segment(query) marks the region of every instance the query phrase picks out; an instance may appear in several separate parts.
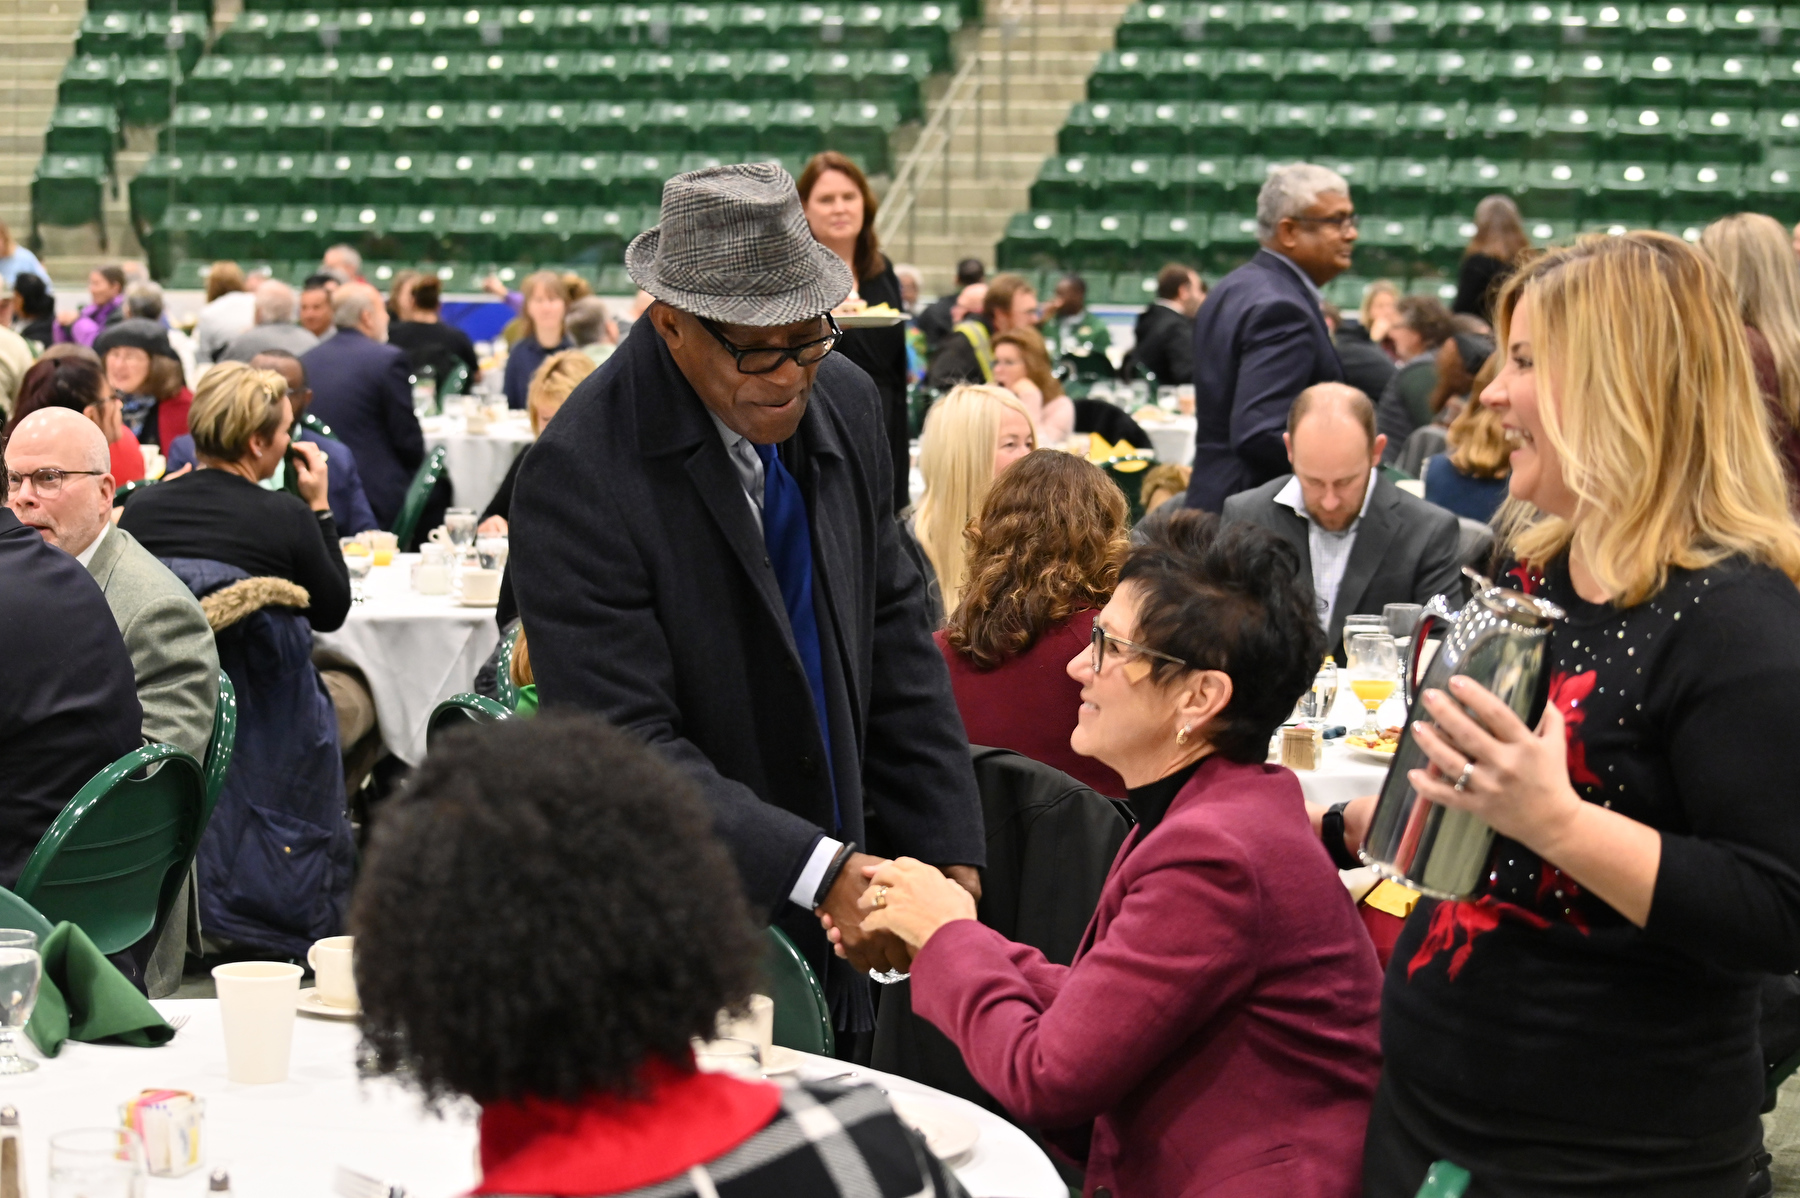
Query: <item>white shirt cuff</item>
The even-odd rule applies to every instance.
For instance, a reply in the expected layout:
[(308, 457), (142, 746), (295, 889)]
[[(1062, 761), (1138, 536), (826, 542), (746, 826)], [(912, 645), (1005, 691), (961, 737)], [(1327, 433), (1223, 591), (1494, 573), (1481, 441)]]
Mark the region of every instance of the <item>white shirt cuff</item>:
[(814, 899), (827, 869), (844, 843), (826, 836), (818, 841), (790, 894), (790, 901), (809, 911), (814, 909)]

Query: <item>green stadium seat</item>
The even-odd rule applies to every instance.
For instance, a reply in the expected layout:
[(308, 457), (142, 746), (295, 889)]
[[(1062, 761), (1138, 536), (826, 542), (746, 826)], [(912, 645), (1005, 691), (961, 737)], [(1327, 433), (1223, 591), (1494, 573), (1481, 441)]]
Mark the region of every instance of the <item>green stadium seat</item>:
[(1764, 145), (1765, 160), (1792, 164), (1788, 161), (1795, 157), (1796, 148), (1800, 146), (1800, 107), (1764, 109), (1760, 115), (1760, 132)]
[(1164, 57), (1163, 52), (1130, 50), (1105, 52), (1096, 64), (1087, 84), (1088, 100), (1124, 103), (1162, 98), (1163, 94), (1153, 81), (1152, 61)]
[[(1276, 98), (1278, 73), (1281, 56), (1275, 49), (1236, 48), (1220, 51), (1213, 79), (1212, 94), (1219, 99), (1240, 104), (1253, 105)], [(1298, 5), (1262, 5), (1266, 8), (1298, 9)]]
[(269, 52), (279, 28), (280, 13), (261, 9), (251, 9), (242, 12), (216, 42), (214, 48), (215, 53), (235, 55), (251, 55)]
[(1425, 217), (1394, 217), (1375, 216), (1362, 218), (1359, 227), (1359, 236), (1354, 251), (1355, 271), (1373, 277), (1405, 277), (1430, 264), (1422, 255), (1428, 222)]
[(581, 57), (575, 53), (528, 51), (514, 56), (510, 85), (510, 97), (526, 101), (564, 98), (577, 94), (570, 79)]
[(582, 203), (603, 203), (609, 199), (618, 161), (617, 154), (604, 154), (566, 152), (553, 157), (545, 173), (547, 195), (560, 197), (567, 196), (572, 201)]
[(771, 106), (765, 100), (749, 104), (731, 100), (717, 100), (702, 106), (694, 131), (693, 144), (706, 149), (728, 161), (741, 161), (754, 157), (760, 128), (767, 118)]
[(674, 162), (666, 157), (652, 154), (624, 153), (617, 157), (609, 193), (611, 203), (625, 205), (659, 205), (664, 182), (672, 172)]
[(1475, 223), (1466, 216), (1441, 216), (1429, 222), (1424, 249), (1426, 259), (1439, 270), (1455, 270), (1459, 265), (1468, 243), (1474, 236), (1477, 230)]
[(1398, 121), (1398, 105), (1391, 103), (1376, 104), (1344, 103), (1332, 108), (1327, 119), (1327, 132), (1334, 145), (1355, 145), (1377, 149), (1393, 135)]
[(1681, 132), (1681, 115), (1679, 110), (1654, 106), (1632, 106), (1615, 107), (1610, 118), (1610, 135), (1614, 144), (1609, 153), (1613, 158), (1643, 161), (1669, 161)]
[(1456, 280), (1439, 275), (1422, 275), (1410, 278), (1405, 285), (1403, 294), (1428, 296), (1439, 299), (1447, 309), (1454, 301), (1458, 289)]
[(210, 155), (201, 158), (198, 178), (211, 178), (211, 172), (227, 170), (227, 162), (236, 162), (230, 169), (232, 179), (219, 178), (221, 202), (252, 202), (278, 206), (305, 202), (311, 198), (313, 185), (306, 172), (306, 164), (298, 155), (272, 150), (245, 158), (225, 151), (216, 162)]
[[(1479, 50), (1443, 49), (1420, 53), (1416, 63), (1414, 86), (1424, 98), (1442, 103), (1444, 98), (1465, 101), (1492, 99), (1492, 67), (1490, 54)], [(1477, 42), (1464, 45), (1481, 45)]]
[(1453, 160), (1446, 180), (1447, 192), (1447, 206), (1454, 209), (1471, 210), (1484, 197), (1491, 194), (1511, 194), (1521, 184), (1522, 172), (1519, 162), (1510, 160), (1493, 160), (1478, 157)]
[(316, 152), (308, 157), (303, 167), (306, 180), (306, 191), (302, 199), (326, 205), (349, 202), (363, 195), (379, 195), (384, 202), (395, 202), (400, 196), (392, 192), (370, 188), (365, 183), (372, 166), (372, 156), (369, 152), (353, 151)]
[(501, 250), (512, 238), (516, 213), (512, 207), (466, 205), (455, 208), (450, 217), (445, 237), (445, 251), (451, 258), (466, 259), (511, 258)]
[(1447, 105), (1434, 101), (1401, 104), (1396, 112), (1389, 140), (1401, 152), (1430, 156), (1446, 153), (1451, 149), (1451, 144), (1463, 136), (1470, 115), (1461, 104)]
[(1557, 159), (1595, 156), (1601, 139), (1608, 134), (1608, 111), (1603, 108), (1590, 108), (1584, 105), (1551, 105), (1539, 110), (1536, 133), (1530, 152), (1534, 158)]
[[(1344, 94), (1350, 69), (1351, 56), (1349, 51), (1294, 50), (1285, 55), (1280, 64), (1280, 71), (1282, 100), (1290, 103), (1325, 102), (1336, 101)], [(1347, 8), (1351, 6), (1333, 4), (1314, 7)]]
[[(300, 88), (304, 98), (330, 98), (365, 101), (392, 100), (398, 102), (406, 94), (402, 78), (402, 59), (394, 54), (385, 53), (363, 53), (325, 59), (316, 70), (310, 61), (304, 61), (296, 75), (296, 86)], [(322, 96), (313, 88), (321, 83), (331, 89), (327, 96)], [(328, 74), (323, 68), (326, 62), (334, 64)]]
[(46, 152), (69, 155), (95, 154), (103, 158), (110, 172), (114, 153), (120, 141), (120, 124), (117, 110), (110, 106), (85, 104), (59, 105), (53, 111), (45, 137)]
[(677, 154), (690, 148), (699, 148), (704, 115), (702, 107), (666, 100), (655, 100), (648, 103), (643, 117), (638, 126), (636, 144), (642, 149), (665, 154)]
[(66, 63), (58, 82), (57, 101), (58, 105), (94, 105), (103, 106), (115, 104), (122, 62), (116, 54), (74, 56)]
[(1349, 96), (1364, 97), (1383, 94), (1402, 95), (1411, 88), (1420, 71), (1420, 53), (1416, 50), (1398, 50), (1382, 47), (1358, 51), (1348, 57), (1343, 84), (1337, 94), (1321, 98), (1339, 100)]
[(792, 88), (775, 99), (792, 99), (807, 98), (819, 103), (830, 104), (859, 95), (863, 53), (844, 50), (816, 50), (806, 61), (805, 77), (810, 86), (808, 95), (797, 95)]
[(1755, 107), (1763, 97), (1768, 81), (1768, 70), (1762, 55), (1738, 53), (1729, 55), (1711, 54), (1701, 55), (1696, 61), (1691, 79), (1694, 95), (1705, 97), (1706, 103), (1724, 106)]
[(1678, 106), (1686, 101), (1693, 65), (1693, 55), (1670, 51), (1628, 53), (1625, 57), (1620, 89), (1620, 104), (1628, 106)]
[(518, 98), (516, 81), (522, 54), (510, 54), (494, 51), (464, 53), (454, 62), (455, 84), (458, 95), (474, 99), (502, 101)]
[(1563, 40), (1565, 45), (1594, 49), (1618, 51), (1628, 48), (1634, 40), (1640, 18), (1639, 6), (1634, 3), (1620, 3), (1616, 0), (1582, 0), (1562, 5)]
[(1315, 156), (1326, 148), (1328, 107), (1325, 103), (1304, 104), (1275, 102), (1262, 106), (1257, 115), (1257, 149), (1266, 156), (1277, 159), (1303, 159)]
[(255, 204), (229, 204), (220, 206), (217, 224), (206, 248), (211, 253), (219, 257), (240, 260), (262, 257), (276, 210)]
[(1503, 5), (1497, 0), (1447, 0), (1438, 5), (1433, 26), (1433, 40), (1441, 45), (1465, 45), (1482, 46), (1498, 44), (1503, 14)]
[(123, 122), (129, 125), (161, 124), (167, 120), (172, 109), (173, 97), (181, 78), (180, 68), (174, 60), (166, 55), (124, 59), (118, 85), (118, 102)]
[(1436, 18), (1436, 5), (1414, 3), (1409, 0), (1381, 0), (1372, 6), (1368, 26), (1370, 40), (1396, 50), (1422, 48), (1430, 44), (1433, 37)]
[(600, 262), (621, 262), (626, 245), (642, 231), (656, 223), (659, 214), (656, 209), (636, 206), (614, 207), (592, 205), (581, 208), (577, 220), (575, 238), (582, 255), (593, 255)]
[(843, 101), (833, 107), (829, 115), (829, 127), (826, 136), (827, 147), (848, 155), (870, 174), (886, 174), (890, 169), (889, 133), (899, 122), (899, 114), (894, 105), (864, 101)]
[(687, 52), (641, 51), (623, 57), (620, 62), (620, 81), (623, 97), (648, 102), (658, 99), (677, 100), (681, 99), (680, 73), (692, 57)]
[(169, 206), (188, 193), (194, 157), (157, 152), (150, 156), (131, 183), (129, 190), (129, 205), (131, 222), (141, 238), (158, 222)]
[(245, 194), (254, 155), (238, 151), (224, 150), (202, 153), (184, 181), (182, 198), (197, 204), (214, 206), (252, 198)]
[(1767, 59), (1766, 89), (1767, 103), (1783, 106), (1800, 103), (1800, 54), (1789, 52), (1772, 55)]
[(596, 293), (605, 296), (626, 296), (635, 295), (636, 285), (623, 265), (609, 265), (602, 267), (598, 275), (598, 281), (595, 287)]
[(783, 101), (772, 105), (761, 136), (761, 148), (765, 154), (803, 156), (813, 154), (824, 148), (825, 122), (831, 115), (810, 101)]
[(522, 144), (524, 138), (514, 136), (525, 132), (517, 129), (523, 105), (515, 101), (478, 101), (466, 102), (454, 111), (457, 128), (456, 143), (460, 149), (493, 152), (508, 148), (553, 150), (563, 148), (559, 145)]
[(750, 49), (777, 49), (782, 39), (779, 30), (780, 15), (777, 10), (779, 6), (771, 4), (737, 4), (728, 7), (725, 18), (725, 37), (729, 44)]
[(1206, 221), (1203, 217), (1164, 212), (1145, 214), (1141, 219), (1138, 247), (1139, 261), (1160, 265), (1170, 261), (1198, 263), (1201, 259), (1206, 237)]
[(1506, 103), (1479, 105), (1469, 110), (1463, 127), (1470, 144), (1462, 151), (1492, 158), (1522, 158), (1531, 146), (1538, 122), (1537, 109)]
[(1278, 49), (1300, 46), (1306, 43), (1305, 6), (1285, 0), (1253, 0), (1244, 7), (1239, 36), (1243, 44)]
[(235, 94), (242, 71), (249, 59), (220, 54), (209, 54), (201, 59), (185, 77), (180, 87), (179, 100), (185, 102), (226, 103)]
[(1120, 271), (1108, 277), (1098, 279), (1090, 286), (1103, 287), (1109, 303), (1137, 308), (1146, 307), (1156, 299), (1156, 275), (1151, 270)]
[(1345, 311), (1355, 311), (1360, 306), (1365, 288), (1369, 281), (1361, 276), (1353, 274), (1343, 274), (1329, 282), (1321, 289), (1324, 299)]
[(1583, 214), (1589, 189), (1595, 185), (1594, 164), (1584, 161), (1562, 161), (1545, 159), (1529, 162), (1524, 167), (1520, 200), (1521, 208), (1534, 216), (1572, 220)]
[[(1178, 211), (1192, 213), (1213, 211), (1224, 207), (1235, 186), (1235, 162), (1228, 157), (1182, 155), (1172, 158), (1169, 163), (1166, 190), (1170, 207)], [(1205, 228), (1197, 228), (1196, 236), (1205, 236)]]
[(923, 54), (935, 69), (948, 70), (952, 67), (951, 40), (963, 25), (962, 15), (956, 8), (930, 3), (898, 6), (892, 30), (879, 40), (868, 43), (873, 48), (892, 45)]
[(393, 221), (395, 210), (393, 206), (368, 203), (350, 203), (321, 207), (327, 218), (329, 233), (333, 241), (346, 242), (356, 246), (369, 257), (382, 256), (377, 247), (387, 228)]
[(428, 159), (424, 154), (401, 152), (378, 152), (369, 157), (365, 178), (375, 194), (393, 198), (396, 202), (437, 202), (431, 192), (427, 171)]
[(1538, 0), (1515, 0), (1505, 5), (1500, 34), (1509, 48), (1545, 51), (1553, 51), (1562, 45), (1565, 32), (1558, 6)]
[(198, 153), (214, 145), (217, 131), (228, 106), (182, 102), (177, 104), (170, 121), (158, 134), (158, 148), (166, 152), (181, 152)]
[(502, 152), (490, 156), (487, 164), (483, 198), (522, 207), (554, 202), (569, 203), (571, 198), (556, 194), (549, 175), (555, 155), (533, 152), (522, 153)]
[(1600, 163), (1594, 170), (1594, 193), (1588, 209), (1589, 215), (1608, 220), (1625, 222), (1635, 227), (1650, 227), (1662, 214), (1664, 190), (1669, 187), (1669, 169), (1660, 162), (1610, 162)]
[[(1142, 213), (1168, 209), (1169, 157), (1147, 155), (1136, 157), (1111, 157), (1103, 160), (1100, 171), (1101, 181), (1100, 195), (1110, 206)], [(1041, 205), (1034, 199), (1034, 207), (1051, 205)]]
[[(747, 100), (778, 100), (802, 97), (805, 93), (805, 81), (809, 74), (807, 59), (784, 50), (763, 49), (750, 51), (739, 84), (741, 97)], [(846, 54), (842, 74), (849, 76), (850, 60)]]
[(1255, 139), (1255, 110), (1250, 106), (1233, 103), (1218, 103), (1208, 102), (1190, 106), (1191, 142), (1195, 148), (1209, 154), (1231, 155), (1250, 152)]
[(112, 55), (123, 56), (139, 52), (139, 44), (143, 38), (142, 18), (139, 13), (128, 11), (101, 11), (87, 13), (82, 19), (78, 28), (75, 53), (85, 56)]
[(1125, 141), (1115, 143), (1115, 152), (1131, 150), (1141, 153), (1173, 155), (1195, 148), (1191, 106), (1185, 102), (1169, 102), (1159, 103), (1143, 102), (1130, 105), (1125, 116)]
[[(1496, 99), (1516, 104), (1533, 104), (1542, 102), (1548, 95), (1556, 57), (1553, 50), (1533, 47), (1515, 47), (1489, 55), (1489, 93)], [(1548, 6), (1532, 5), (1537, 8)]]
[(481, 203), (488, 159), (487, 153), (459, 153), (446, 151), (432, 154), (426, 159), (424, 170), (424, 189), (420, 199), (439, 206), (467, 205)]
[(1073, 235), (1075, 216), (1069, 212), (1021, 212), (1010, 219), (1003, 236), (996, 249), (997, 264), (1001, 269), (1010, 270), (1026, 267), (1055, 265), (1060, 262)]
[(1187, 5), (1164, 3), (1145, 3), (1140, 0), (1126, 10), (1115, 30), (1115, 42), (1120, 49), (1163, 49), (1174, 39), (1172, 32), (1180, 23), (1179, 13)]
[[(1741, 182), (1744, 206), (1757, 211), (1782, 213), (1784, 221), (1792, 221), (1796, 190), (1800, 185), (1800, 171), (1793, 164), (1776, 162), (1741, 169)], [(1685, 210), (1682, 189), (1691, 176), (1691, 186), (1705, 196), (1730, 193), (1735, 173), (1740, 169), (1733, 164), (1681, 164), (1671, 170), (1673, 190), (1672, 200), (1678, 209)], [(1712, 213), (1710, 202), (1703, 213)]]
[(866, 99), (895, 104), (902, 120), (919, 120), (923, 114), (921, 91), (930, 72), (930, 63), (912, 52), (896, 51), (875, 51), (865, 57), (861, 86)]
[(402, 94), (406, 96), (424, 96), (446, 98), (455, 97), (455, 57), (446, 53), (412, 52), (401, 58), (398, 69)]
[(1573, 220), (1555, 219), (1542, 219), (1529, 215), (1526, 219), (1526, 231), (1529, 237), (1540, 246), (1551, 246), (1566, 245), (1572, 242), (1579, 230), (1579, 223)]
[(1122, 130), (1125, 106), (1106, 102), (1079, 102), (1073, 105), (1058, 135), (1058, 152), (1067, 155), (1103, 155), (1112, 153), (1115, 143), (1123, 143), (1125, 139)]
[(1666, 0), (1645, 4), (1641, 14), (1638, 45), (1646, 49), (1689, 50), (1693, 48), (1704, 35), (1704, 7), (1679, 0), (1671, 3)]
[(150, 233), (145, 245), (153, 275), (159, 277), (167, 274), (173, 262), (183, 258), (198, 257), (217, 225), (217, 209), (178, 203), (169, 207)]
[(1341, 158), (1321, 155), (1315, 160), (1320, 164), (1340, 174), (1350, 186), (1352, 194), (1363, 207), (1371, 208), (1368, 197), (1375, 194), (1381, 163), (1376, 158)]
[(77, 154), (49, 152), (40, 161), (31, 183), (32, 225), (77, 226), (91, 223), (104, 224), (103, 193), (109, 174), (106, 156), (97, 153)]
[(266, 252), (275, 257), (291, 259), (317, 259), (324, 247), (330, 243), (325, 210), (314, 204), (283, 205), (277, 211), (273, 230), (265, 240)]
[(526, 206), (517, 208), (512, 234), (501, 247), (501, 256), (512, 256), (528, 260), (558, 262), (571, 260), (575, 255), (572, 251), (579, 209), (571, 207)]
[[(222, 132), (233, 136), (241, 149), (323, 150), (329, 147), (335, 134), (339, 111), (336, 106), (320, 102), (302, 102), (285, 105), (276, 113), (272, 126), (267, 122), (256, 122), (255, 117), (262, 105), (238, 105), (229, 110)], [(246, 119), (241, 126), (234, 124), (234, 114), (242, 114)]]
[(1676, 151), (1681, 159), (1688, 161), (1750, 162), (1760, 156), (1759, 129), (1755, 116), (1749, 109), (1715, 108), (1689, 108), (1682, 112), (1682, 136)]
[(432, 259), (441, 251), (451, 209), (433, 204), (402, 204), (395, 207), (386, 231), (387, 237), (398, 254), (418, 259)]
[(337, 113), (331, 146), (350, 151), (372, 152), (386, 148), (393, 144), (393, 133), (400, 107), (387, 101), (367, 102), (358, 101), (344, 105)]
[(301, 55), (333, 52), (341, 42), (343, 32), (334, 12), (308, 9), (285, 14), (275, 23), (268, 36), (267, 45), (270, 50)]
[(1307, 6), (1304, 21), (1304, 37), (1306, 46), (1323, 49), (1360, 47), (1369, 40), (1374, 6), (1366, 0), (1316, 0)]
[(697, 51), (688, 58), (682, 74), (680, 85), (685, 97), (692, 101), (741, 100), (741, 95), (738, 80), (747, 62), (747, 56), (740, 52), (735, 54), (721, 51)]
[(1729, 53), (1754, 53), (1779, 45), (1784, 31), (1781, 10), (1773, 6), (1738, 3), (1713, 4), (1710, 9), (1706, 42), (1708, 46)]
[(245, 58), (233, 92), (227, 101), (251, 97), (276, 105), (305, 101), (321, 102), (340, 101), (346, 98), (341, 84), (340, 61), (334, 56), (314, 55), (264, 54)]
[(1429, 216), (1442, 209), (1448, 184), (1449, 164), (1445, 159), (1390, 158), (1382, 162), (1374, 183), (1375, 198), (1372, 205), (1375, 211), (1394, 216)]
[(1256, 220), (1253, 215), (1220, 213), (1212, 216), (1207, 231), (1207, 239), (1203, 253), (1204, 269), (1211, 274), (1224, 274), (1240, 265), (1256, 253), (1260, 245)]
[(1588, 48), (1566, 51), (1557, 56), (1546, 95), (1548, 101), (1561, 104), (1596, 106), (1608, 106), (1624, 94), (1622, 79), (1625, 69), (1625, 55), (1620, 51)]
[[(575, 132), (580, 116), (579, 108), (572, 103), (532, 100), (511, 104), (513, 139), (508, 143), (510, 147), (546, 154), (577, 148), (581, 143)], [(628, 114), (633, 121), (637, 120), (638, 107), (630, 107)]]

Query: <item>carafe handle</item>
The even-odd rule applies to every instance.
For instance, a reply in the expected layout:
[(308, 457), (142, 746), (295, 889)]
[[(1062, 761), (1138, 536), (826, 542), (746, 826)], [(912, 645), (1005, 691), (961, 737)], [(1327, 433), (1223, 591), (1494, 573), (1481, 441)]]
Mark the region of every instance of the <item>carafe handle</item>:
[(1408, 665), (1403, 677), (1405, 702), (1407, 707), (1409, 721), (1418, 696), (1419, 676), (1423, 650), (1431, 630), (1435, 627), (1447, 625), (1455, 618), (1443, 596), (1439, 595), (1431, 598), (1425, 606), (1419, 621), (1413, 630)]

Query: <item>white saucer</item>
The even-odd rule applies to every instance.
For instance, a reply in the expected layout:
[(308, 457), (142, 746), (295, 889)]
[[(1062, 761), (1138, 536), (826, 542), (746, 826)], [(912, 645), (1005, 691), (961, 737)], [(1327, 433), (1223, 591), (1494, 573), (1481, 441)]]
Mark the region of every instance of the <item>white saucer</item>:
[(956, 1162), (972, 1153), (980, 1137), (980, 1127), (971, 1119), (936, 1103), (907, 1094), (890, 1094), (889, 1099), (900, 1119), (919, 1133), (932, 1153), (946, 1163)]
[(458, 598), (457, 603), (461, 606), (475, 608), (493, 608), (497, 607), (498, 599), (488, 602), (480, 602), (474, 601), (464, 598)]
[(1352, 745), (1345, 744), (1343, 748), (1355, 758), (1375, 764), (1391, 766), (1397, 753), (1385, 753)]
[(767, 1076), (776, 1076), (795, 1072), (805, 1059), (803, 1054), (790, 1048), (775, 1045), (762, 1052), (763, 1073)]
[(323, 1017), (343, 1020), (356, 1018), (360, 1013), (360, 1008), (347, 1008), (328, 1005), (320, 997), (316, 988), (306, 988), (299, 991), (297, 1009), (302, 1012)]

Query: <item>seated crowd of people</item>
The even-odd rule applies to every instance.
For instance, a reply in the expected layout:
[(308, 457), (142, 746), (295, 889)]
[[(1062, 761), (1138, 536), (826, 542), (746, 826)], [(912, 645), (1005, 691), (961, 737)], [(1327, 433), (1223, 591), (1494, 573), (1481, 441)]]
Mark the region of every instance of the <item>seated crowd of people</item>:
[[(12, 885), (46, 827), (96, 771), (150, 741), (205, 758), (224, 674), (237, 689), (240, 745), (198, 855), (193, 898), (120, 964), (147, 993), (169, 993), (189, 959), (300, 958), (316, 937), (353, 932), (362, 1030), (375, 1070), (480, 1107), (480, 1194), (961, 1194), (960, 1183), (872, 1085), (775, 1083), (698, 1070), (692, 1046), (762, 986), (763, 927), (781, 929), (818, 979), (840, 1057), (957, 1090), (1028, 1129), (1084, 1194), (1411, 1198), (1440, 1161), (1469, 1172), (1472, 1195), (1738, 1198), (1771, 1192), (1760, 1115), (1774, 1058), (1765, 984), (1800, 972), (1800, 829), (1780, 715), (1800, 678), (1800, 259), (1773, 218), (1727, 216), (1693, 244), (1648, 230), (1533, 248), (1511, 199), (1483, 200), (1453, 306), (1377, 283), (1354, 315), (1323, 302), (1358, 238), (1350, 185), (1321, 165), (1273, 167), (1257, 200), (1261, 251), (1215, 283), (1171, 263), (1126, 349), (1069, 275), (1044, 307), (1027, 279), (963, 263), (954, 291), (928, 304), (875, 238), (876, 196), (852, 161), (823, 153), (795, 180), (771, 163), (719, 165), (668, 180), (660, 224), (630, 243), (630, 318), (552, 270), (488, 288), (512, 310), (500, 389), (534, 431), (478, 523), (512, 542), (496, 618), (504, 637), (477, 690), (518, 695), (508, 717), (447, 733), (377, 806), (351, 813), (378, 730), (366, 677), (312, 649), (353, 610), (341, 535), (392, 527), (425, 453), (413, 381), (484, 370), (429, 273), (377, 290), (340, 246), (300, 291), (217, 264), (192, 334), (169, 328), (156, 285), (105, 266), (65, 321), (14, 279), (13, 323), (47, 333), (5, 400), (0, 619), (19, 683), (0, 696), (0, 885)], [(1379, 948), (1338, 870), (1357, 866), (1377, 800), (1315, 805), (1270, 747), (1355, 617), (1442, 597), (1462, 608), (1475, 572), (1554, 605), (1542, 718), (1535, 726), (1469, 677), (1419, 695), (1407, 718), (1427, 765), (1406, 778), (1431, 803), (1474, 814), (1498, 835), (1476, 894), (1420, 898), (1392, 944)], [(1193, 388), (1194, 460), (1145, 470), (1133, 495), (1073, 445), (1093, 418), (1068, 392), (1097, 371)], [(837, 322), (881, 303), (908, 314), (904, 325), (842, 329)], [(910, 398), (918, 384), (936, 390), (912, 454)]]

